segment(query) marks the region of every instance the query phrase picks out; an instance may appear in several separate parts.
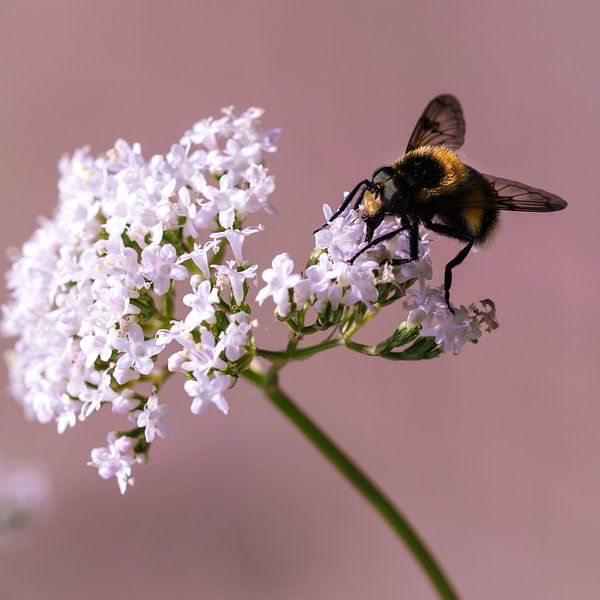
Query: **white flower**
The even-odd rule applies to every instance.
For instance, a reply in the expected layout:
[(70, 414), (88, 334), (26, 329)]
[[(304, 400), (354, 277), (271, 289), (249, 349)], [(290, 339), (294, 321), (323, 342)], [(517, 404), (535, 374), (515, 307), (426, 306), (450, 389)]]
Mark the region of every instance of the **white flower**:
[(477, 322), (470, 317), (468, 309), (463, 306), (455, 309), (454, 315), (448, 310), (436, 314), (437, 319), (437, 323), (421, 331), (421, 336), (430, 336), (434, 337), (437, 344), (442, 346), (444, 352), (452, 352), (457, 355), (467, 341), (474, 341), (481, 337), (481, 332)]
[(272, 268), (268, 269), (263, 272), (262, 277), (267, 285), (258, 292), (256, 299), (261, 305), (267, 297), (272, 297), (277, 307), (277, 311), (283, 316), (289, 312), (290, 308), (289, 291), (297, 284), (300, 279), (300, 275), (292, 273), (295, 265), (287, 253), (283, 253), (276, 256), (272, 262)]
[(220, 246), (220, 243), (214, 240), (210, 240), (202, 246), (194, 242), (194, 248), (192, 252), (183, 254), (179, 257), (177, 262), (181, 263), (191, 259), (194, 263), (201, 271), (205, 278), (210, 278), (210, 272), (208, 254), (209, 250), (216, 254)]
[[(329, 254), (334, 260), (347, 261), (353, 256), (364, 241), (364, 224), (362, 220), (358, 218), (356, 211), (352, 210), (339, 216), (326, 227), (315, 234), (315, 247), (326, 248)], [(323, 207), (323, 212), (326, 220), (329, 220), (332, 214), (331, 208), (326, 203)]]
[(252, 143), (248, 145), (244, 145), (233, 139), (229, 139), (226, 144), (223, 160), (220, 163), (220, 170), (231, 172), (235, 174), (243, 172), (252, 164), (260, 163), (261, 155), (261, 151), (260, 144), (256, 143)]
[(409, 327), (420, 324), (427, 328), (431, 326), (431, 322), (435, 315), (439, 311), (443, 313), (449, 312), (444, 298), (443, 291), (439, 288), (429, 288), (424, 281), (420, 281), (418, 288), (412, 288), (408, 290), (408, 294), (413, 300), (404, 304), (409, 311), (407, 322)]
[(187, 270), (184, 266), (176, 264), (177, 258), (177, 254), (173, 245), (167, 244), (161, 246), (156, 243), (146, 247), (142, 252), (142, 257), (141, 272), (147, 280), (153, 283), (154, 291), (159, 295), (163, 295), (168, 291), (171, 279), (176, 280), (182, 280), (186, 278), (187, 274)]
[(214, 374), (210, 377), (202, 373), (196, 373), (194, 379), (187, 380), (184, 386), (186, 391), (193, 399), (191, 407), (192, 414), (202, 414), (207, 410), (211, 403), (215, 405), (224, 414), (228, 414), (228, 405), (222, 393), (232, 385), (234, 380), (231, 376), (218, 373)]
[(186, 132), (179, 142), (185, 146), (193, 144), (198, 145), (202, 145), (208, 150), (218, 150), (218, 139), (223, 135), (227, 135), (233, 130), (228, 118), (214, 119), (210, 117), (197, 122), (191, 130)]
[(115, 395), (111, 402), (112, 406), (112, 412), (121, 415), (129, 413), (138, 406), (139, 402), (133, 396), (134, 392), (130, 389), (125, 389), (119, 394)]
[(130, 303), (131, 298), (137, 297), (139, 294), (126, 286), (124, 280), (118, 276), (109, 276), (104, 279), (97, 279), (92, 283), (91, 290), (92, 298), (96, 301), (90, 308), (90, 317), (94, 326), (108, 328), (116, 323), (124, 316), (130, 314), (139, 314), (140, 309)]
[(211, 332), (207, 330), (202, 330), (200, 343), (185, 348), (182, 355), (184, 359), (179, 366), (185, 371), (191, 371), (195, 374), (208, 372), (214, 369), (224, 369), (227, 365), (220, 357), (223, 350), (222, 345), (216, 341)]
[(116, 281), (122, 282), (123, 286), (129, 289), (144, 287), (144, 279), (139, 271), (138, 256), (136, 251), (132, 248), (125, 246), (121, 236), (97, 241), (93, 247), (98, 257), (87, 256), (89, 262), (83, 262), (82, 266), (87, 266), (89, 270), (84, 269), (75, 274), (75, 280), (84, 277), (89, 277), (93, 279), (101, 279), (105, 276), (113, 276)]
[(374, 270), (378, 268), (378, 263), (373, 261), (357, 262), (352, 265), (345, 265), (340, 273), (339, 280), (341, 285), (345, 286), (349, 285), (350, 289), (345, 294), (343, 298), (343, 302), (347, 307), (360, 301), (365, 303), (369, 307), (377, 300), (378, 292), (375, 285)]
[(205, 180), (202, 171), (206, 165), (207, 152), (203, 150), (197, 150), (188, 156), (188, 149), (180, 144), (174, 144), (166, 157), (166, 162), (168, 166), (167, 170), (177, 181), (179, 185), (189, 184), (198, 191), (202, 191), (205, 184)]
[(86, 464), (97, 468), (100, 476), (104, 479), (108, 479), (112, 477), (116, 477), (121, 494), (124, 494), (128, 485), (133, 485), (133, 480), (131, 477), (131, 468), (135, 460), (133, 453), (133, 444), (131, 439), (124, 437), (118, 438), (111, 442), (111, 434), (108, 439), (109, 443), (108, 447), (94, 448), (91, 452), (91, 461)]
[[(400, 266), (393, 267), (393, 279), (396, 283), (401, 284), (411, 279), (428, 280), (432, 278), (433, 271), (431, 261), (429, 258), (429, 248), (431, 241), (424, 236), (418, 243), (418, 250), (419, 260), (408, 262)], [(405, 231), (383, 243), (388, 250), (390, 256), (396, 258), (410, 258), (408, 236)]]
[(218, 273), (220, 277), (227, 277), (229, 281), (235, 300), (238, 305), (243, 301), (245, 296), (243, 286), (245, 281), (254, 279), (256, 276), (257, 265), (251, 266), (241, 271), (237, 270), (235, 261), (228, 261), (227, 265), (214, 265), (213, 267)]
[(58, 433), (61, 434), (69, 427), (74, 427), (77, 421), (77, 417), (80, 407), (77, 403), (72, 400), (64, 393), (61, 399), (62, 401), (60, 408), (54, 408), (60, 411), (56, 418), (57, 428)]
[(172, 407), (163, 404), (159, 405), (157, 394), (154, 393), (149, 397), (143, 411), (137, 416), (137, 426), (145, 429), (145, 438), (148, 443), (154, 442), (155, 435), (165, 438), (168, 434), (168, 427), (165, 421), (166, 417), (172, 413)]
[(248, 193), (247, 190), (239, 188), (234, 184), (232, 173), (227, 173), (219, 179), (219, 188), (212, 186), (208, 186), (203, 190), (203, 194), (208, 200), (212, 202), (219, 212), (219, 222), (222, 227), (226, 229), (232, 228), (235, 217), (235, 209), (240, 209), (245, 205)]
[(183, 321), (171, 321), (171, 325), (170, 329), (162, 329), (157, 331), (155, 338), (157, 345), (167, 345), (173, 341), (177, 341), (180, 345), (184, 346), (189, 345), (192, 340), (192, 337), (189, 329)]
[(231, 247), (235, 260), (238, 264), (242, 264), (244, 261), (242, 253), (242, 248), (246, 237), (255, 233), (261, 232), (264, 228), (261, 224), (257, 227), (247, 227), (242, 230), (234, 229), (229, 229), (211, 234), (211, 238), (216, 240), (224, 238), (228, 241)]
[[(184, 237), (190, 237), (194, 238), (198, 237), (201, 224), (196, 222), (199, 206), (196, 196), (192, 197), (190, 190), (186, 187), (181, 187), (177, 193), (177, 207), (175, 208), (177, 215), (184, 217), (185, 221), (184, 230)], [(162, 190), (163, 198), (161, 206), (158, 210), (167, 214), (174, 210), (172, 203), (169, 200), (175, 187), (176, 181), (175, 179)], [(163, 199), (166, 194), (167, 200)]]
[(108, 402), (113, 403), (119, 395), (111, 386), (113, 380), (109, 373), (105, 371), (101, 372), (95, 370), (90, 372), (89, 377), (91, 385), (86, 386), (78, 397), (82, 404), (80, 409), (79, 420), (83, 421), (96, 411), (100, 410), (102, 403)]
[(127, 338), (119, 338), (114, 341), (114, 347), (118, 350), (123, 353), (119, 358), (116, 364), (114, 374), (115, 379), (120, 385), (132, 379), (136, 379), (141, 375), (147, 375), (153, 370), (154, 364), (152, 357), (161, 352), (164, 346), (157, 345), (155, 340), (145, 340), (142, 328), (136, 323), (132, 321), (126, 325)]
[(169, 356), (167, 363), (168, 371), (176, 373), (181, 373), (185, 372), (182, 366), (187, 360), (187, 355), (189, 354), (189, 350), (187, 350), (187, 354), (185, 351), (179, 351), (174, 353)]
[(185, 318), (185, 326), (190, 330), (195, 328), (202, 323), (214, 323), (215, 319), (215, 311), (214, 304), (219, 303), (218, 290), (212, 287), (210, 280), (201, 281), (195, 288), (193, 293), (185, 295), (183, 299), (183, 303), (192, 309)]
[(80, 342), (81, 349), (86, 357), (85, 366), (89, 368), (94, 364), (98, 357), (103, 361), (108, 361), (112, 354), (113, 348), (113, 344), (117, 337), (117, 331), (113, 326), (107, 331), (100, 328), (96, 327), (94, 333), (83, 337)]
[(315, 307), (318, 313), (323, 309), (326, 301), (330, 301), (335, 309), (340, 302), (342, 295), (342, 288), (334, 282), (340, 273), (340, 269), (334, 264), (327, 253), (323, 253), (319, 257), (318, 263), (307, 268), (305, 273), (305, 277), (299, 281), (294, 288), (294, 299), (296, 304), (300, 306), (310, 299), (314, 294), (316, 301)]
[(272, 194), (275, 188), (274, 177), (267, 175), (268, 171), (262, 164), (253, 164), (245, 171), (244, 176), (250, 186), (248, 190), (248, 195), (246, 199), (246, 203), (243, 208), (243, 213), (255, 213), (262, 209), (269, 214), (275, 214), (275, 210), (268, 201), (268, 197)]
[(251, 343), (251, 333), (253, 328), (257, 326), (257, 320), (251, 320), (250, 315), (244, 312), (239, 312), (229, 316), (230, 323), (225, 331), (221, 333), (220, 339), (220, 343), (229, 361), (236, 361), (247, 352), (246, 347)]

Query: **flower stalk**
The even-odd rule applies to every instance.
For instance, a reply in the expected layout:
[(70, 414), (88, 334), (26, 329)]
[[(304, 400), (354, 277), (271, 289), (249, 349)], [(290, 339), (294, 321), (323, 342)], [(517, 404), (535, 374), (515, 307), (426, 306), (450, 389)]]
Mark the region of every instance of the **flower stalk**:
[(247, 380), (260, 389), (266, 398), (299, 430), (326, 459), (363, 497), (379, 514), (406, 546), (421, 567), (442, 600), (460, 600), (458, 595), (436, 559), (410, 522), (384, 493), (364, 472), (281, 388), (279, 384), (278, 369), (272, 369), (262, 372), (255, 368), (249, 368), (241, 375)]
[(274, 363), (286, 362), (290, 360), (302, 360), (310, 357), (320, 352), (342, 345), (344, 340), (336, 337), (311, 346), (298, 349), (295, 345), (291, 347), (288, 346), (285, 351), (272, 351), (260, 348), (256, 348), (256, 356), (264, 358)]

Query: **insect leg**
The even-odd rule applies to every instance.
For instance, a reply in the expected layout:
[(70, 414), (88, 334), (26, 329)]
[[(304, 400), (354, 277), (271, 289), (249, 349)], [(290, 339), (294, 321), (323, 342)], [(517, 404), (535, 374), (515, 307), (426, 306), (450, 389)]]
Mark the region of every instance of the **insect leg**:
[[(321, 226), (312, 232), (316, 233), (324, 228), (332, 221), (336, 218), (345, 210), (359, 190), (363, 186), (369, 187), (371, 184), (371, 180), (366, 179), (359, 182), (344, 199), (342, 203), (338, 209), (333, 213), (326, 223)], [(362, 199), (362, 195), (359, 195), (358, 204), (354, 207), (357, 208)]]
[(404, 229), (409, 229), (409, 246), (410, 258), (399, 258), (389, 259), (382, 262), (382, 265), (386, 263), (393, 266), (397, 266), (418, 260), (419, 256), (418, 249), (419, 238), (418, 233), (418, 221), (416, 220), (412, 222), (404, 215), (401, 220)]
[(409, 228), (409, 226), (403, 224), (400, 228), (395, 229), (372, 240), (367, 244), (352, 257), (348, 262), (352, 265), (356, 259), (356, 258), (375, 245), (386, 240), (390, 239), (399, 233)]
[(450, 303), (450, 289), (452, 282), (452, 269), (462, 263), (469, 253), (473, 246), (475, 241), (473, 237), (465, 233), (444, 225), (435, 223), (429, 223), (425, 226), (434, 232), (463, 241), (468, 242), (451, 261), (446, 265), (445, 269), (444, 282), (445, 300), (450, 312), (455, 313)]

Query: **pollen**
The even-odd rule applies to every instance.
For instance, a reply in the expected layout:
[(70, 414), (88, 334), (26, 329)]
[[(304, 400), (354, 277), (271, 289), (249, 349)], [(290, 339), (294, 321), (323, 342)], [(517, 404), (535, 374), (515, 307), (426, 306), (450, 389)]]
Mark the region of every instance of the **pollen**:
[(364, 208), (364, 214), (369, 217), (377, 214), (383, 207), (383, 203), (379, 195), (375, 195), (369, 191), (365, 195), (363, 202)]

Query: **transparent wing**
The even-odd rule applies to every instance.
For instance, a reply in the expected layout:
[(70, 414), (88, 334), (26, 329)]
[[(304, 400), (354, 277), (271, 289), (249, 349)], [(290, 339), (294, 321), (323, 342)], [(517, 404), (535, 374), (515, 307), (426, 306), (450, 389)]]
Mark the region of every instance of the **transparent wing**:
[(445, 145), (453, 149), (458, 149), (463, 145), (465, 134), (465, 122), (461, 106), (458, 100), (452, 95), (439, 95), (430, 101), (417, 123), (408, 143), (407, 152), (425, 145)]
[(567, 205), (566, 201), (559, 197), (546, 191), (529, 186), (519, 182), (484, 174), (480, 174), (491, 184), (496, 195), (495, 208), (500, 210), (515, 211), (538, 212), (550, 212), (564, 209)]

